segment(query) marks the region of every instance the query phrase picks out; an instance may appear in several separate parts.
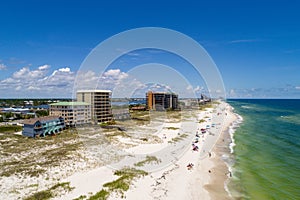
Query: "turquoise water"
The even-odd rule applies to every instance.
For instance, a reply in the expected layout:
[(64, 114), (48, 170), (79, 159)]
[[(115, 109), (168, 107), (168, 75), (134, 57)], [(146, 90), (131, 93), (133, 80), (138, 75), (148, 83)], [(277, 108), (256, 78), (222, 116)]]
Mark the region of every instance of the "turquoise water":
[(243, 199), (266, 200), (271, 199), (286, 200), (291, 199), (295, 200), (300, 199), (300, 100), (228, 100), (228, 103), (234, 107), (236, 113), (243, 117), (243, 121), (235, 131), (233, 136), (235, 144), (233, 148), (232, 161), (232, 166), (233, 176), (228, 185), (229, 190), (235, 199)]

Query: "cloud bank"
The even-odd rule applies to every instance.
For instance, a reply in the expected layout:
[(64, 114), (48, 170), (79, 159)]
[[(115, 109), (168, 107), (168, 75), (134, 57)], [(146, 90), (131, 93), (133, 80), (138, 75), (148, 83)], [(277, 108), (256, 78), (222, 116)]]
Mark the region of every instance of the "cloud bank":
[[(146, 84), (129, 74), (118, 69), (111, 69), (103, 73), (101, 76), (92, 71), (72, 71), (70, 67), (65, 67), (54, 69), (48, 64), (39, 66), (35, 69), (31, 69), (30, 67), (24, 67), (14, 72), (11, 76), (0, 81), (0, 98), (70, 98), (75, 97), (74, 92), (79, 89), (107, 89), (113, 91), (113, 97), (144, 97), (146, 92), (149, 90), (158, 91), (169, 91), (178, 93), (180, 97), (199, 97), (201, 93), (210, 94), (205, 87), (197, 85), (196, 86), (188, 85), (184, 89), (172, 88), (168, 85), (159, 83)], [(300, 98), (300, 85), (284, 85), (286, 86), (275, 88), (233, 88), (227, 90), (227, 98)], [(4, 70), (7, 68), (4, 64), (0, 64), (0, 70)]]

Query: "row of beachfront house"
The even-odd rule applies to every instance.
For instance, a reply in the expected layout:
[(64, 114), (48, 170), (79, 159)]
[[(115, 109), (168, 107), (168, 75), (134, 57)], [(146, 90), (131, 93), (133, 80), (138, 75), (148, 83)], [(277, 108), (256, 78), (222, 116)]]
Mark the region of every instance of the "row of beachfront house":
[[(77, 102), (59, 102), (50, 104), (49, 117), (28, 119), (30, 120), (24, 120), (23, 135), (31, 137), (42, 136), (49, 134), (54, 134), (62, 130), (66, 127), (73, 127), (84, 124), (95, 122), (99, 123), (111, 121), (113, 118), (111, 103), (111, 91), (107, 90), (81, 90), (77, 92)], [(162, 93), (148, 92), (146, 95), (147, 109), (152, 110), (166, 110), (170, 109), (174, 110), (178, 109), (178, 95), (173, 93)], [(129, 114), (128, 110), (125, 112), (119, 110), (115, 111), (114, 116), (119, 119), (128, 118)]]
[(73, 102), (59, 102), (50, 104), (49, 113), (49, 117), (33, 118), (28, 120), (24, 120), (23, 123), (24, 125), (22, 134), (25, 136), (32, 137), (49, 135), (57, 133), (62, 130), (66, 127), (74, 127), (79, 125), (86, 124), (93, 122), (98, 122), (98, 123), (111, 121), (113, 118), (111, 106), (111, 91), (107, 90), (81, 90), (77, 92), (77, 101)]

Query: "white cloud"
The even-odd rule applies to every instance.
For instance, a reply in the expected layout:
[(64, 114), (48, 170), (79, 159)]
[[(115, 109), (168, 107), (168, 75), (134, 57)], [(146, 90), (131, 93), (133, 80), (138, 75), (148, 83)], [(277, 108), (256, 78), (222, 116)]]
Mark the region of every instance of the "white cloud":
[(32, 70), (28, 67), (24, 67), (13, 73), (11, 77), (0, 81), (0, 95), (10, 97), (20, 97), (24, 96), (28, 97), (28, 95), (32, 96), (33, 95), (37, 97), (53, 97), (57, 96), (64, 97), (71, 97), (71, 93), (73, 86), (75, 74), (74, 72), (71, 72), (70, 68), (62, 68), (54, 71), (57, 71), (48, 76), (48, 70), (50, 67), (50, 65), (42, 65), (36, 69)]
[(198, 94), (200, 94), (204, 92), (205, 90), (203, 86), (201, 86), (197, 85), (194, 89), (192, 85), (188, 85), (186, 88), (187, 91), (192, 92)]
[(281, 87), (267, 88), (250, 88), (238, 89), (240, 88), (231, 89), (228, 93), (228, 97), (231, 98), (299, 98), (300, 96), (300, 86), (286, 85)]
[(229, 96), (232, 97), (236, 97), (236, 93), (234, 89), (231, 89), (229, 93)]
[(41, 77), (45, 77), (47, 72), (43, 69), (45, 69), (43, 66), (40, 70), (40, 66), (38, 69), (30, 71), (29, 67), (24, 67), (22, 68), (18, 71), (13, 73), (12, 78), (15, 79), (22, 79), (26, 80), (31, 79), (31, 80), (38, 79)]
[(130, 97), (136, 91), (134, 90), (142, 88), (146, 85), (139, 81), (135, 78), (124, 72), (123, 72), (119, 69), (110, 69), (102, 74), (101, 76), (92, 71), (79, 71), (77, 74), (74, 85), (75, 86), (74, 91), (78, 90), (79, 89), (103, 89), (112, 90), (113, 92), (113, 97)]
[(18, 79), (23, 77), (27, 74), (29, 73), (29, 68), (25, 67), (24, 67), (18, 71), (13, 73), (13, 77), (14, 79)]
[(21, 90), (23, 88), (20, 86), (18, 86), (14, 89), (17, 91)]
[(70, 72), (71, 71), (69, 67), (65, 67), (67, 68), (61, 68), (57, 71), (64, 72)]
[(3, 64), (0, 63), (0, 70), (8, 69), (7, 68), (7, 66)]
[(242, 43), (246, 43), (259, 42), (263, 40), (259, 39), (241, 39), (239, 40), (233, 40), (228, 42), (229, 44)]
[(129, 91), (130, 88), (138, 86), (140, 83), (126, 73), (121, 71), (120, 69), (110, 69), (102, 74), (101, 76), (97, 74), (93, 71), (78, 71), (75, 81), (74, 85), (74, 89), (75, 91), (79, 89), (105, 89), (114, 91), (114, 93), (120, 95), (120, 93), (124, 93), (125, 91)]
[(38, 68), (40, 70), (45, 70), (50, 68), (50, 65), (43, 65)]
[(194, 92), (197, 93), (202, 93), (204, 91), (204, 87), (202, 86), (196, 86), (198, 87), (194, 88)]
[(31, 90), (40, 90), (40, 88), (38, 87), (32, 86), (30, 86), (26, 89)]
[(122, 71), (119, 69), (111, 69), (106, 72), (104, 72), (102, 77), (104, 78), (108, 78), (109, 77), (114, 79), (118, 79), (118, 80), (128, 77), (128, 74), (124, 72), (120, 72)]
[(193, 87), (190, 85), (188, 85), (186, 88), (186, 90), (190, 90), (188, 91), (193, 90)]

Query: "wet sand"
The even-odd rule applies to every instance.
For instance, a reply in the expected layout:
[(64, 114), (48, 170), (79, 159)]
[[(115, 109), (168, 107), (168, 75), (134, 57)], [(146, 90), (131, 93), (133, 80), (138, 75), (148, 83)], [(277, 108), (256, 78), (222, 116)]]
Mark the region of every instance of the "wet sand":
[(209, 193), (212, 200), (218, 200), (220, 199), (225, 200), (232, 199), (229, 195), (224, 186), (225, 186), (226, 181), (230, 180), (231, 173), (228, 168), (226, 164), (222, 159), (222, 157), (224, 153), (229, 154), (230, 151), (229, 146), (230, 142), (231, 144), (231, 140), (229, 132), (229, 127), (237, 118), (233, 112), (231, 108), (229, 113), (228, 111), (228, 116), (226, 120), (224, 128), (226, 128), (226, 130), (222, 131), (222, 133), (216, 144), (213, 149), (211, 158), (210, 158), (213, 163), (213, 167), (210, 169), (211, 173), (207, 172), (210, 174), (210, 180), (209, 184), (205, 185), (204, 187)]

